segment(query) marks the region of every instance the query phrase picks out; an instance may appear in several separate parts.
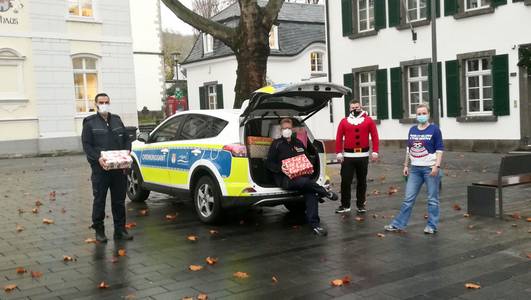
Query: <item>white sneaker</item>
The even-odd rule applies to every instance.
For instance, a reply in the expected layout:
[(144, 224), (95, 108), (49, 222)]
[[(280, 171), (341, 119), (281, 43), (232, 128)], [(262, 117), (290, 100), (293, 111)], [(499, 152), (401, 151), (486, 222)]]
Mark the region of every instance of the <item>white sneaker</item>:
[(400, 231), (400, 229), (395, 227), (392, 225), (385, 225), (384, 227), (385, 231), (391, 232), (395, 232)]
[(438, 231), (434, 229), (429, 226), (426, 226), (424, 229), (424, 233), (427, 234), (434, 234)]

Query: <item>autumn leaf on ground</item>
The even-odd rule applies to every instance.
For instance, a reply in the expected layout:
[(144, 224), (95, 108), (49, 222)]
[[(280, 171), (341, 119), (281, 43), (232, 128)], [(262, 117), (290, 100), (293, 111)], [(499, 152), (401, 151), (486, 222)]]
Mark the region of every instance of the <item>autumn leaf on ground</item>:
[(510, 226), (514, 227), (518, 227), (518, 225), (517, 224), (513, 224)]
[(182, 300), (194, 300), (194, 298), (192, 297), (186, 296), (182, 298), (180, 299)]
[(208, 295), (203, 293), (201, 293), (197, 296), (197, 300), (206, 300), (208, 299)]
[(70, 256), (65, 256), (67, 255), (63, 256), (63, 261), (67, 262), (71, 262), (76, 260), (76, 259)]
[(38, 207), (43, 205), (41, 201), (38, 199), (35, 201), (35, 206)]
[(343, 285), (343, 280), (339, 279), (334, 279), (336, 280), (332, 280), (331, 283), (332, 286), (338, 287)]
[(379, 180), (383, 182), (384, 181), (386, 180), (386, 176), (383, 176), (383, 175), (379, 177)]
[(478, 284), (474, 283), (466, 283), (465, 286), (466, 288), (471, 289), (479, 289), (482, 287)]
[(4, 286), (4, 291), (6, 292), (10, 292), (17, 288), (17, 285), (15, 284), (11, 284)]
[(347, 275), (343, 277), (342, 280), (344, 284), (347, 284), (351, 282), (352, 278), (349, 276)]
[(139, 216), (147, 216), (149, 213), (148, 209), (142, 209), (144, 210), (140, 210), (138, 213)]
[(353, 219), (356, 219), (354, 220), (360, 222), (364, 221), (364, 218), (359, 216), (357, 216)]
[(54, 220), (50, 219), (48, 219), (44, 218), (43, 220), (43, 224), (49, 224), (47, 225), (51, 224), (54, 224)]
[(105, 284), (105, 281), (103, 281), (97, 286), (101, 289), (105, 289), (109, 288), (109, 286), (106, 282)]
[(528, 253), (526, 257), (529, 259), (531, 259), (531, 253)]
[(49, 199), (52, 201), (56, 200), (56, 191), (53, 191), (49, 192)]
[(19, 209), (17, 210), (19, 214), (21, 214), (25, 213), (25, 210), (21, 208), (17, 208)]
[(273, 276), (272, 279), (272, 281), (274, 284), (278, 283), (278, 280), (276, 276)]
[(514, 219), (521, 219), (521, 216), (519, 212), (514, 212), (516, 213), (513, 213), (511, 217)]
[(454, 210), (459, 211), (462, 209), (460, 205), (458, 204), (454, 204), (453, 207)]
[(204, 260), (208, 263), (206, 264), (212, 265), (216, 264), (218, 262), (218, 258), (210, 257), (208, 257)]
[(198, 271), (203, 269), (203, 266), (199, 265), (190, 265), (189, 268), (189, 270), (194, 271)]
[(208, 232), (212, 235), (216, 235), (219, 234), (219, 231), (217, 230), (211, 230)]
[(92, 243), (96, 244), (97, 242), (97, 240), (93, 238), (87, 238), (85, 241), (85, 243)]
[(66, 213), (66, 209), (64, 208), (62, 208), (61, 210), (61, 214), (62, 212), (63, 214)]
[(378, 218), (378, 215), (377, 214), (373, 214), (372, 216), (374, 219)]
[(245, 279), (249, 277), (248, 273), (244, 272), (241, 272), (239, 271), (235, 273), (234, 272), (233, 276), (240, 279)]
[(527, 222), (531, 222), (531, 217), (529, 217), (527, 218), (526, 219)]
[(167, 214), (165, 217), (166, 220), (171, 221), (176, 220), (177, 217), (176, 214)]
[(198, 237), (194, 235), (191, 235), (187, 237), (187, 240), (195, 242), (198, 241)]
[(130, 223), (128, 223), (125, 225), (126, 229), (132, 229), (136, 227), (138, 225), (134, 222)]
[(22, 267), (18, 267), (16, 270), (17, 275), (18, 274), (22, 274), (27, 273), (27, 270), (26, 269)]
[(39, 209), (37, 208), (33, 208), (32, 211), (33, 214), (38, 214), (39, 213)]
[(468, 226), (468, 229), (474, 229), (475, 227), (476, 226), (472, 224)]
[(378, 190), (374, 190), (370, 193), (375, 196), (376, 196), (380, 194), (380, 191)]
[(466, 213), (462, 216), (466, 218), (470, 217), (471, 216), (467, 213)]
[(119, 249), (118, 252), (118, 256), (122, 257), (126, 256), (126, 250), (124, 249)]
[(392, 186), (390, 187), (389, 187), (388, 191), (388, 195), (392, 195), (398, 192), (398, 188), (397, 188), (393, 186)]
[(31, 271), (31, 277), (34, 278), (38, 278), (42, 277), (43, 273), (41, 272), (35, 271)]
[(382, 233), (378, 233), (377, 236), (381, 238), (384, 238), (385, 236), (386, 235)]
[(25, 227), (21, 225), (17, 224), (16, 226), (16, 230), (17, 232), (21, 232), (25, 230)]

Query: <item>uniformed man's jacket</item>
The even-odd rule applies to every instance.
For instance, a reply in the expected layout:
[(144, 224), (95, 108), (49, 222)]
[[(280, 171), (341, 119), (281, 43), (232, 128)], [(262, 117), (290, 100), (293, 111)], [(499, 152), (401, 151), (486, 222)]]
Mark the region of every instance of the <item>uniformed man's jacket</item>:
[(294, 157), (301, 154), (305, 154), (314, 166), (316, 162), (312, 162), (302, 142), (298, 139), (296, 137), (292, 138), (289, 143), (287, 139), (283, 138), (284, 137), (274, 140), (270, 147), (267, 158), (265, 162), (266, 168), (273, 173), (274, 180), (278, 187), (286, 188), (288, 184), (290, 179), (283, 173), (281, 168), (282, 164), (282, 160), (289, 158)]
[(125, 127), (119, 116), (109, 113), (107, 122), (99, 113), (87, 117), (83, 120), (82, 143), (84, 151), (87, 155), (87, 159), (91, 165), (99, 165), (98, 161), (101, 151), (116, 150), (131, 150), (131, 142), (126, 133)]

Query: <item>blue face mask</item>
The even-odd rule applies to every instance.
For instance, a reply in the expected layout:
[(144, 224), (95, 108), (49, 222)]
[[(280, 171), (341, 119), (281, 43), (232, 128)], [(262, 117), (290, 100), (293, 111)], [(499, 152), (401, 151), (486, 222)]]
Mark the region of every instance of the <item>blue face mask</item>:
[(417, 118), (417, 120), (420, 124), (424, 124), (429, 121), (427, 120), (429, 119), (428, 115), (417, 115), (416, 120)]

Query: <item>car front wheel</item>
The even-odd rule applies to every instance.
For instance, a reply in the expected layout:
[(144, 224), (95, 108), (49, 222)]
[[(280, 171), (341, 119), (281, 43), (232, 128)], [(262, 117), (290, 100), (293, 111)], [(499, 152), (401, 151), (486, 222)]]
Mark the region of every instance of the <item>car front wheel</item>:
[(218, 186), (211, 177), (207, 176), (202, 176), (199, 180), (195, 186), (194, 191), (194, 198), (195, 208), (198, 216), (202, 222), (207, 223), (215, 223), (221, 220), (222, 216), (221, 199), (221, 193)]
[(150, 191), (142, 188), (141, 183), (141, 175), (138, 167), (135, 162), (132, 167), (130, 172), (127, 177), (127, 195), (130, 200), (134, 202), (143, 202), (149, 197)]

